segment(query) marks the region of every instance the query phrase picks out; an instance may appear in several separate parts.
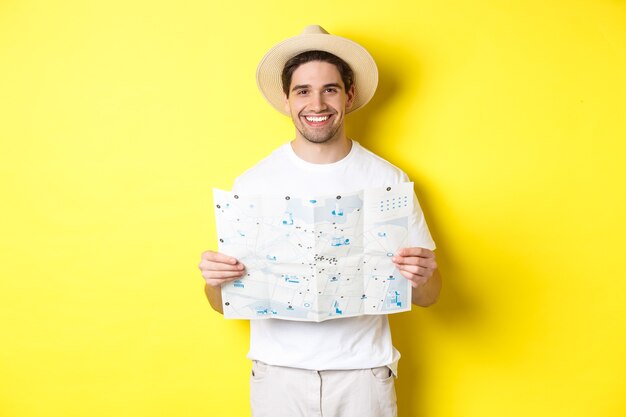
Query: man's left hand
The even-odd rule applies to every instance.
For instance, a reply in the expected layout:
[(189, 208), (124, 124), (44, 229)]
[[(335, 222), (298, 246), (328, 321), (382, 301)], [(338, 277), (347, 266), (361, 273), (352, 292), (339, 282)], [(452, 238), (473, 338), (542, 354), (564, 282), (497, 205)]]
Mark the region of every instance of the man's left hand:
[(414, 247), (410, 248), (403, 248), (398, 251), (396, 255), (392, 257), (392, 260), (402, 275), (410, 281), (413, 288), (417, 288), (425, 284), (430, 279), (437, 268), (437, 264), (435, 260), (435, 255), (433, 251), (423, 248)]

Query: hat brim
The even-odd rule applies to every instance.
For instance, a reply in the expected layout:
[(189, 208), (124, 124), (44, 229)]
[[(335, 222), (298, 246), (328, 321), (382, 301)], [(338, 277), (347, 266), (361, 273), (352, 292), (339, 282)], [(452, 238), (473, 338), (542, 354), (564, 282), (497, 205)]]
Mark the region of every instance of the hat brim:
[(283, 91), (281, 78), (283, 69), (286, 62), (293, 57), (303, 52), (317, 50), (329, 52), (343, 59), (351, 68), (354, 74), (355, 95), (353, 105), (346, 113), (353, 112), (368, 103), (375, 93), (378, 82), (378, 69), (373, 58), (365, 48), (355, 42), (345, 38), (329, 34), (301, 34), (281, 42), (268, 51), (258, 65), (256, 76), (258, 88), (266, 99), (275, 109), (284, 114), (289, 114), (285, 109), (285, 96)]

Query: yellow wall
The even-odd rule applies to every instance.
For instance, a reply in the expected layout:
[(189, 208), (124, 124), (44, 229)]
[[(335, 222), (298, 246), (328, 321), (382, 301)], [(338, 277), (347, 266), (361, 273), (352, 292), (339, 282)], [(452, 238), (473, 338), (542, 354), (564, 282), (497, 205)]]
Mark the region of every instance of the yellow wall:
[(626, 283), (623, 265), (625, 258), (626, 4), (625, 0), (411, 1), (348, 0), (339, 3), (305, 4), (275, 0), (246, 2), (80, 1), (7, 0), (0, 3), (0, 411), (2, 417), (247, 416), (247, 323), (225, 320), (208, 308), (197, 268), (200, 251), (215, 246), (210, 188), (229, 188), (235, 176), (293, 135), (289, 121), (272, 110), (257, 92), (254, 77), (257, 62), (271, 45), (314, 22), (365, 45), (380, 63), (381, 87), (372, 103), (349, 120), (351, 136), (407, 171), (415, 182), (437, 245), (445, 286), (439, 305), (392, 317), (396, 346), (403, 352), (398, 383), (400, 417), (617, 416), (626, 415)]

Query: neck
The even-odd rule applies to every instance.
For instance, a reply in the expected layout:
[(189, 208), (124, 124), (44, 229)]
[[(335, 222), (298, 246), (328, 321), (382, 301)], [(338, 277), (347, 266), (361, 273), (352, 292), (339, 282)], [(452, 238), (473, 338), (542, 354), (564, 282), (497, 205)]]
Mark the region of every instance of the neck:
[(339, 161), (344, 158), (350, 153), (352, 146), (352, 141), (344, 135), (324, 143), (313, 143), (297, 134), (295, 141), (294, 139), (291, 143), (292, 149), (297, 156), (307, 162), (317, 164), (329, 164)]

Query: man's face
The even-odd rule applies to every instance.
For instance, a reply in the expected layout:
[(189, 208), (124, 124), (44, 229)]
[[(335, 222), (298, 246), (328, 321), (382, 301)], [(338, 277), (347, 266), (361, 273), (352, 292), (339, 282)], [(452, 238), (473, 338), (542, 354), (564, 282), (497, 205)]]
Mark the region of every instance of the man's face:
[(290, 114), (299, 135), (312, 143), (325, 143), (339, 137), (343, 132), (343, 123), (346, 110), (352, 106), (354, 95), (354, 87), (346, 92), (339, 72), (335, 65), (320, 61), (313, 61), (300, 65), (293, 73), (288, 98), (285, 98), (285, 108)]

